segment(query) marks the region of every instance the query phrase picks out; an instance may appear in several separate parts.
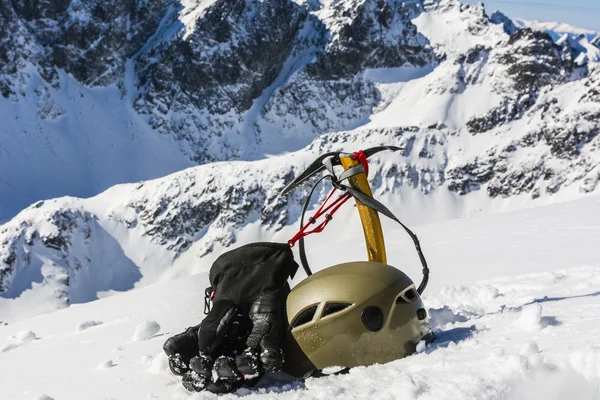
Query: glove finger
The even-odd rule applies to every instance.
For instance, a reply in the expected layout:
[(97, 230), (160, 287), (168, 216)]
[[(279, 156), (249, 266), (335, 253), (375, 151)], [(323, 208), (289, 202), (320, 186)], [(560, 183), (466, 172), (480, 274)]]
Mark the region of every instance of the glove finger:
[(197, 356), (192, 358), (189, 364), (189, 368), (197, 374), (207, 380), (211, 380), (212, 372), (213, 362), (211, 358), (202, 353)]
[(258, 350), (251, 348), (246, 348), (241, 354), (236, 357), (236, 365), (238, 370), (243, 374), (245, 379), (252, 379), (258, 377), (262, 375), (264, 371), (260, 362), (259, 357)]
[(228, 300), (221, 300), (214, 303), (210, 312), (202, 322), (198, 334), (198, 344), (199, 352), (214, 359), (224, 342), (231, 338), (243, 318), (243, 314), (239, 308), (232, 302)]
[(189, 371), (188, 363), (185, 362), (183, 358), (180, 354), (174, 354), (168, 356), (168, 362), (169, 368), (172, 374), (179, 376), (183, 375)]
[(188, 371), (188, 365), (191, 358), (198, 354), (198, 332), (199, 326), (187, 328), (184, 332), (171, 337), (164, 342), (163, 349), (169, 359), (169, 365), (171, 372), (177, 375), (182, 375)]
[(279, 371), (282, 369), (284, 361), (284, 355), (283, 350), (272, 343), (272, 342), (263, 340), (261, 343), (260, 361), (263, 367), (266, 372), (272, 372)]
[(214, 383), (220, 380), (230, 382), (236, 382), (242, 380), (243, 376), (237, 368), (234, 360), (232, 357), (222, 356), (215, 361), (212, 372), (213, 379)]
[(215, 362), (212, 371), (212, 381), (208, 382), (206, 388), (210, 392), (219, 394), (222, 393), (229, 393), (234, 391), (241, 387), (244, 382), (243, 375), (237, 370), (235, 361), (232, 357), (224, 356), (220, 356)]
[[(262, 295), (253, 302), (249, 316), (253, 325), (252, 332), (249, 336), (247, 342), (248, 349), (241, 355), (240, 364), (245, 371), (248, 366), (248, 373), (253, 365), (256, 358), (264, 371), (272, 372), (281, 370), (283, 363), (283, 352), (281, 348), (282, 340), (282, 320), (284, 317), (281, 311), (283, 302), (277, 296), (267, 295)], [(261, 368), (254, 368), (255, 373), (262, 373)]]
[(185, 388), (189, 391), (194, 392), (199, 392), (205, 389), (207, 384), (208, 380), (194, 371), (190, 370), (183, 375), (182, 379), (182, 383)]

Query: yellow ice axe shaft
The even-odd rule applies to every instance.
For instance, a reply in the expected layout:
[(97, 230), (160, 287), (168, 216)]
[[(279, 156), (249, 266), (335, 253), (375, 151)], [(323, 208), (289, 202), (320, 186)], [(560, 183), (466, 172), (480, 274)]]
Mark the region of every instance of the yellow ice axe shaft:
[[(383, 233), (378, 212), (356, 200), (356, 204), (361, 220), (363, 228), (369, 261), (374, 261), (386, 264), (387, 260)], [(361, 191), (370, 197), (373, 197), (371, 189), (365, 172), (353, 176), (348, 179), (350, 185), (354, 188)], [(344, 170), (348, 169), (359, 164), (359, 161), (349, 157), (340, 156), (340, 160)]]

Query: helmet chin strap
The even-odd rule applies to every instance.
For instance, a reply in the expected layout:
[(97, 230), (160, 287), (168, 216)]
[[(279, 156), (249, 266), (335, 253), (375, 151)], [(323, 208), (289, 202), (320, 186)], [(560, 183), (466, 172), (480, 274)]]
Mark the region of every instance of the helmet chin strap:
[[(429, 277), (429, 268), (417, 235), (404, 224), (385, 206), (373, 198), (367, 179), (368, 169), (368, 158), (381, 151), (387, 150), (396, 151), (402, 149), (391, 146), (379, 146), (351, 154), (337, 153), (328, 153), (319, 157), (300, 175), (283, 190), (281, 194), (285, 194), (323, 170), (330, 172), (318, 180), (312, 188), (304, 204), (300, 221), (300, 230), (287, 242), (292, 248), (298, 241), (301, 263), (307, 275), (312, 275), (305, 251), (304, 238), (310, 234), (322, 232), (331, 220), (336, 211), (351, 197), (355, 199), (363, 225), (369, 260), (386, 263), (386, 258), (384, 241), (378, 214), (380, 213), (401, 225), (413, 242), (421, 263), (423, 278), (417, 290), (419, 294), (423, 293), (428, 283)], [(305, 215), (317, 186), (326, 179), (330, 179), (333, 189), (326, 200), (313, 215), (305, 225)], [(339, 165), (344, 166), (344, 172), (337, 176), (333, 167)], [(337, 189), (344, 193), (327, 206)], [(322, 217), (326, 218), (311, 230), (308, 229)], [(342, 184), (347, 180), (349, 185)]]

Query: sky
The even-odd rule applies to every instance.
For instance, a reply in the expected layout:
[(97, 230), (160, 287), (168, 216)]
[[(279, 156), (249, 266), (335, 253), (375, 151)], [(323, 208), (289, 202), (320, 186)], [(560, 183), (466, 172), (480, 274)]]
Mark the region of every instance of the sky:
[[(484, 2), (488, 15), (491, 15), (494, 11), (499, 10), (508, 16), (514, 18), (521, 18), (531, 20), (559, 22), (563, 22), (577, 27), (600, 31), (600, 0), (489, 0)], [(466, 0), (470, 4), (475, 4), (481, 2), (481, 0)]]

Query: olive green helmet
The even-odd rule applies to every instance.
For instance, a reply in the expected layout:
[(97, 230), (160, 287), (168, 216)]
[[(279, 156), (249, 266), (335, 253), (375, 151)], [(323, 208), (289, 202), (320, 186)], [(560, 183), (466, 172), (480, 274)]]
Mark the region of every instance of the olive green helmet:
[(287, 312), (290, 329), (287, 342), (287, 372), (299, 376), (329, 367), (351, 367), (385, 363), (412, 354), (421, 340), (433, 341), (433, 335), (425, 309), (414, 284), (406, 274), (391, 266), (376, 262), (351, 262), (330, 267), (312, 275), (293, 288), (287, 299)]

